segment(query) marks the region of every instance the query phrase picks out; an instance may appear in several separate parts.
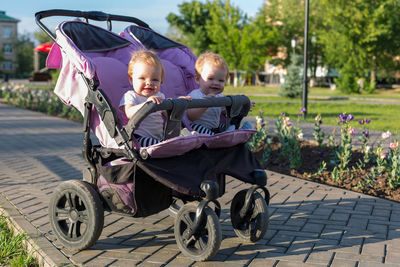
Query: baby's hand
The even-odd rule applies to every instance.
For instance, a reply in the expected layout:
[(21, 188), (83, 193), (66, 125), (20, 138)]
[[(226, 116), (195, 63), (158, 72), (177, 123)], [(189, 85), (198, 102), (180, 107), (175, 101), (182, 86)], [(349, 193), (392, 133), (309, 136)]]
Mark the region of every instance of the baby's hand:
[(177, 98), (182, 98), (187, 100), (190, 101), (192, 100), (192, 97), (190, 96), (180, 96)]
[(163, 99), (159, 96), (150, 96), (148, 99), (148, 101), (150, 101), (157, 104), (161, 104), (163, 101)]
[(210, 93), (205, 96), (207, 97), (211, 97), (209, 98), (213, 97), (216, 97), (217, 94), (214, 93)]

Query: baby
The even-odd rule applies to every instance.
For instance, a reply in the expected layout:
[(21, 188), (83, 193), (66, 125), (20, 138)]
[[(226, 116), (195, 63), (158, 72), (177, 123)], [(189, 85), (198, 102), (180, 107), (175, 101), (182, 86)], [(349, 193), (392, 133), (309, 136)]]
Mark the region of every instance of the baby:
[[(128, 67), (128, 72), (129, 80), (133, 87), (133, 90), (130, 90), (125, 93), (120, 102), (119, 108), (123, 111), (128, 119), (132, 118), (134, 114), (138, 111), (143, 104), (150, 101), (159, 104), (165, 99), (164, 94), (160, 92), (160, 88), (161, 84), (164, 80), (165, 71), (161, 61), (156, 54), (149, 51), (138, 51), (132, 55)], [(135, 130), (135, 134), (141, 146), (149, 146), (157, 143), (161, 141), (163, 137), (163, 115), (161, 111), (157, 111), (148, 115), (141, 123), (139, 127)]]
[[(222, 97), (222, 93), (224, 89), (225, 82), (229, 76), (229, 71), (228, 66), (224, 59), (218, 54), (210, 52), (206, 52), (199, 56), (195, 64), (195, 68), (196, 72), (195, 79), (199, 85), (199, 89), (194, 90), (188, 95), (193, 98), (216, 97)], [(212, 107), (208, 108), (203, 108), (187, 109), (187, 117), (192, 121), (191, 126), (195, 132), (213, 135), (216, 133), (212, 129), (218, 128), (220, 123), (220, 116), (223, 111), (223, 107)]]

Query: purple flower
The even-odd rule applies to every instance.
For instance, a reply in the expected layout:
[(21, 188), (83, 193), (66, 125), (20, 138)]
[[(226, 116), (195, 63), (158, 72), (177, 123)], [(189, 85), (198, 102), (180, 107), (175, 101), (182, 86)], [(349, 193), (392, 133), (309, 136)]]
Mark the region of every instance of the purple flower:
[(319, 154), (319, 157), (323, 157), (324, 155), (323, 151), (322, 153), (321, 151)]
[(369, 124), (371, 120), (370, 119), (366, 119), (365, 121), (368, 125)]
[(345, 114), (341, 114), (340, 113), (339, 118), (341, 121), (345, 121), (347, 117)]
[(264, 128), (265, 127), (265, 123), (263, 122), (261, 122), (261, 127)]
[(299, 113), (299, 114), (296, 115), (299, 116), (299, 117), (303, 115), (304, 114)]
[(365, 130), (364, 133), (365, 137), (369, 137), (369, 130)]
[(350, 121), (355, 117), (351, 114), (349, 114), (346, 119), (346, 121)]
[(322, 123), (322, 119), (320, 119), (319, 121), (318, 119), (318, 124), (321, 125)]
[(301, 108), (300, 112), (301, 110), (301, 113), (305, 113), (306, 111), (306, 109), (305, 108)]
[(364, 124), (364, 120), (362, 120), (358, 121), (359, 124), (362, 125)]
[(284, 112), (280, 115), (283, 117), (287, 116), (286, 115)]

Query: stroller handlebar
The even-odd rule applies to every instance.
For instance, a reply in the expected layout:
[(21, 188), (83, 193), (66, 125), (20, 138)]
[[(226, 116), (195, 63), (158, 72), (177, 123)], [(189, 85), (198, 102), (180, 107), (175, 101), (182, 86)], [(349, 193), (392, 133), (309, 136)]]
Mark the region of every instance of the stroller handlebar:
[(99, 11), (79, 11), (73, 10), (55, 9), (50, 10), (46, 10), (35, 13), (35, 18), (36, 22), (41, 29), (45, 32), (55, 41), (56, 38), (52, 32), (43, 24), (41, 20), (48, 17), (61, 16), (74, 17), (83, 18), (87, 21), (89, 19), (99, 21), (107, 21), (109, 30), (111, 30), (111, 21), (118, 21), (131, 22), (146, 28), (150, 28), (148, 24), (134, 17), (115, 15), (110, 14)]
[(129, 121), (124, 127), (124, 128), (129, 137), (132, 133), (148, 115), (154, 112), (164, 110), (169, 111), (169, 116), (168, 121), (181, 121), (183, 114), (186, 109), (207, 107), (227, 107), (227, 116), (230, 118), (237, 116), (246, 117), (250, 109), (250, 101), (248, 97), (244, 95), (233, 95), (235, 96), (230, 96), (214, 98), (210, 98), (194, 99), (190, 101), (181, 98), (164, 100), (160, 105), (152, 102), (146, 102)]

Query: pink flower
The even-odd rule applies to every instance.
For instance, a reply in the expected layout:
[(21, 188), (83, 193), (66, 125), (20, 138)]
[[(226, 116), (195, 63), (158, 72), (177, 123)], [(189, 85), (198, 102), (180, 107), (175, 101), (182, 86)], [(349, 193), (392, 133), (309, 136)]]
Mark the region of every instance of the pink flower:
[(349, 135), (353, 135), (355, 132), (354, 128), (349, 128), (349, 131), (347, 131), (351, 134)]
[(391, 143), (390, 143), (389, 147), (393, 150), (397, 148), (398, 146), (398, 142), (393, 142)]
[(380, 157), (382, 158), (380, 159), (385, 159), (386, 157), (386, 153), (381, 153)]

